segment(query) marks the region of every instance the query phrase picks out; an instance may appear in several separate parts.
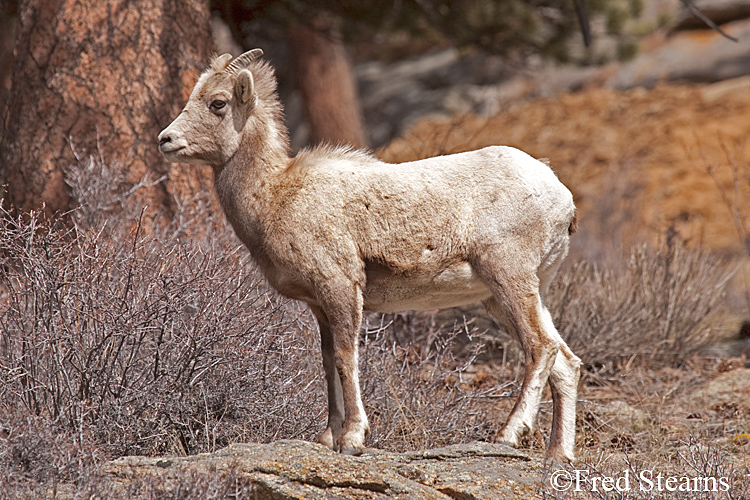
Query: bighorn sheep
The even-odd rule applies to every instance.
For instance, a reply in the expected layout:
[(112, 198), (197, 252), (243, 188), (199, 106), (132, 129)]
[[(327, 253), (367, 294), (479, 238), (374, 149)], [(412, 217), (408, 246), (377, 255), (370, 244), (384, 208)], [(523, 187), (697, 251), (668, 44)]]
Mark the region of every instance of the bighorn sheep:
[(580, 362), (557, 333), (542, 297), (568, 251), (569, 235), (574, 229), (575, 209), (571, 194), (547, 165), (512, 147), (497, 147), (399, 164), (387, 164), (363, 152), (323, 146), (303, 151), (291, 158), (273, 69), (261, 59), (262, 51), (256, 48), (232, 60), (229, 53), (215, 58), (198, 80), (182, 113), (159, 135), (159, 150), (171, 161), (210, 164), (214, 170), (216, 191), (227, 217), (271, 284), (283, 295), (307, 302), (319, 324), (328, 398), (328, 427), (317, 440), (335, 450), (351, 454), (361, 454), (369, 425), (361, 400), (358, 376), (358, 335), (363, 310), (381, 312), (434, 309), (480, 302), (519, 340), (525, 354), (526, 364), (521, 393), (497, 439), (517, 445), (522, 434), (533, 429), (545, 383), (549, 381), (553, 402), (553, 419), (547, 458), (574, 460), (575, 412)]

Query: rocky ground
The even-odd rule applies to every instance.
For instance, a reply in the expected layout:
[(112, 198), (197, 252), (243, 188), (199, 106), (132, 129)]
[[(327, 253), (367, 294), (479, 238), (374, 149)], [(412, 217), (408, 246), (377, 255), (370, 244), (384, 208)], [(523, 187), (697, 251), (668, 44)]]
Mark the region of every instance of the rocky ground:
[[(544, 464), (541, 437), (531, 436), (524, 444), (528, 449), (516, 450), (502, 444), (473, 443), (399, 454), (370, 448), (359, 457), (341, 455), (313, 442), (283, 440), (268, 444), (235, 444), (216, 452), (184, 457), (123, 457), (101, 466), (97, 488), (119, 498), (192, 498), (211, 489), (208, 485), (219, 483), (229, 497), (284, 500), (299, 499), (370, 499), (393, 498), (426, 499), (505, 499), (562, 498), (551, 481), (555, 471), (591, 470), (589, 478), (622, 475), (624, 470), (653, 470), (667, 475), (702, 474), (729, 478), (732, 498), (745, 498), (750, 492), (750, 405), (750, 370), (739, 367), (738, 361), (718, 363), (704, 360), (688, 369), (643, 373), (623, 373), (617, 381), (585, 387), (581, 395), (577, 442), (579, 461), (572, 465)], [(73, 486), (60, 484), (53, 494), (55, 498), (72, 499)], [(620, 498), (592, 494), (593, 483), (590, 478), (577, 498)], [(662, 498), (683, 498), (674, 494)]]
[(535, 499), (543, 469), (541, 464), (518, 451), (500, 444), (478, 443), (407, 453), (391, 453), (372, 449), (357, 457), (341, 455), (318, 444), (301, 441), (279, 441), (271, 444), (236, 444), (215, 453), (188, 457), (167, 457), (161, 458), (127, 457), (111, 462), (104, 467), (105, 475), (120, 488), (136, 494), (141, 484), (150, 476), (178, 479), (195, 474), (226, 474), (230, 471), (238, 477), (253, 482), (257, 499), (322, 499), (326, 498), (357, 499), (404, 498), (415, 499), (481, 498), (504, 499)]

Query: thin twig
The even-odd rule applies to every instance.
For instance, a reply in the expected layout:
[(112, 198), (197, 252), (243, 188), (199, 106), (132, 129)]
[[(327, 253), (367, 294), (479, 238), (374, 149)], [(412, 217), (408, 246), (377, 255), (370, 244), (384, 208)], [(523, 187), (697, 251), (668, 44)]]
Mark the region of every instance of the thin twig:
[(735, 42), (738, 42), (738, 39), (728, 34), (724, 31), (715, 23), (709, 18), (695, 5), (693, 0), (680, 0), (692, 14), (697, 18), (716, 31), (724, 37)]

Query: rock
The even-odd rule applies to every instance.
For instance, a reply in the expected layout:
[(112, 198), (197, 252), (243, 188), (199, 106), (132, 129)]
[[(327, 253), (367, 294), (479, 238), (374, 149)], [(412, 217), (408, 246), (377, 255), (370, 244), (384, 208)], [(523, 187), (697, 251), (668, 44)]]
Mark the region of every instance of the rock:
[(750, 409), (750, 369), (746, 368), (738, 368), (722, 373), (703, 387), (691, 394), (691, 400), (705, 407), (713, 407), (724, 404), (737, 405)]
[(727, 360), (735, 358), (740, 358), (744, 356), (746, 360), (750, 359), (750, 339), (738, 339), (736, 340), (730, 340), (712, 345), (701, 351), (701, 355), (711, 357)]
[(722, 29), (739, 40), (739, 42), (730, 41), (711, 29), (679, 32), (669, 38), (665, 44), (656, 50), (642, 54), (631, 62), (622, 66), (606, 85), (622, 91), (637, 86), (653, 87), (658, 81), (674, 81), (683, 80), (709, 83), (746, 75), (750, 66), (750, 20), (743, 20), (723, 25)]
[(473, 114), (492, 116), (522, 102), (563, 92), (601, 86), (622, 90), (641, 86), (652, 87), (661, 81), (684, 81), (710, 83), (746, 76), (750, 65), (750, 18), (723, 25), (722, 29), (740, 40), (736, 43), (709, 29), (676, 32), (670, 37), (659, 42), (657, 47), (641, 54), (630, 62), (613, 64), (603, 67), (578, 67), (570, 65), (548, 65), (532, 70), (516, 68), (496, 57), (478, 53), (463, 55), (454, 49), (427, 55), (389, 65), (378, 62), (368, 62), (357, 67), (361, 102), (372, 144), (378, 147), (405, 133), (417, 122), (426, 118), (436, 121), (447, 120), (456, 115)]
[(319, 444), (293, 440), (285, 440), (269, 444), (234, 444), (215, 453), (184, 457), (124, 457), (103, 465), (102, 480), (111, 483), (118, 491), (131, 493), (139, 490), (132, 484), (156, 478), (161, 479), (161, 494), (171, 494), (177, 477), (196, 477), (202, 473), (225, 478), (231, 471), (232, 477), (253, 482), (257, 499), (369, 499), (392, 498), (427, 499), (537, 499), (544, 465), (503, 444), (477, 443), (450, 446), (421, 452), (391, 453), (378, 450), (368, 450), (361, 456), (355, 457), (338, 454)]
[(640, 432), (647, 428), (649, 424), (649, 419), (647, 414), (642, 410), (634, 407), (622, 401), (614, 401), (606, 405), (593, 408), (593, 412), (600, 418), (604, 424), (618, 432)]
[[(743, 76), (708, 85), (702, 88), (701, 91), (704, 101), (709, 104), (713, 104), (721, 101), (731, 94), (735, 94), (750, 89), (750, 76)], [(748, 352), (748, 357), (750, 357), (750, 352)]]
[(457, 113), (483, 112), (488, 105), (485, 101), (495, 99), (492, 89), (486, 90), (488, 85), (507, 80), (517, 73), (502, 58), (477, 52), (463, 55), (456, 49), (448, 49), (388, 65), (375, 61), (360, 64), (356, 68), (360, 100), (372, 143), (377, 146), (381, 145), (403, 133), (418, 120), (427, 117), (451, 116)]

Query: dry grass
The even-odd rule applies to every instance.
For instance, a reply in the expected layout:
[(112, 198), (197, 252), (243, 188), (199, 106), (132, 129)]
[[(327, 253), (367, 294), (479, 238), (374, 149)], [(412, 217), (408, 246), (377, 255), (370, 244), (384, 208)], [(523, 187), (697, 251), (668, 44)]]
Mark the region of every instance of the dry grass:
[[(747, 398), (746, 370), (739, 368), (743, 364), (707, 359), (694, 359), (688, 366), (678, 369), (647, 370), (639, 369), (624, 373), (606, 384), (584, 387), (584, 400), (579, 408), (579, 461), (566, 469), (587, 471), (582, 492), (555, 491), (549, 475), (542, 484), (545, 498), (625, 499), (746, 499), (750, 493), (750, 441), (745, 436), (750, 423), (750, 407), (745, 402)], [(665, 482), (659, 492), (656, 480), (660, 473), (663, 477), (724, 478), (728, 488), (717, 486), (716, 491), (673, 491), (667, 491)], [(602, 477), (621, 478), (627, 472), (630, 477), (630, 492), (602, 491)], [(733, 382), (734, 386), (745, 387), (735, 394), (713, 389), (706, 390), (708, 379), (716, 381)], [(655, 485), (639, 479), (643, 472)], [(598, 491), (592, 490), (598, 480)]]
[(664, 366), (679, 366), (728, 328), (723, 319), (727, 313), (724, 303), (724, 288), (732, 274), (725, 261), (705, 252), (687, 250), (681, 242), (672, 240), (656, 253), (645, 246), (634, 247), (626, 262), (603, 267), (582, 260), (577, 262), (553, 283), (550, 295), (549, 306), (558, 329), (574, 351), (584, 360), (590, 372), (611, 374), (635, 366), (658, 369)]
[[(16, 219), (3, 210), (0, 239), (0, 498), (38, 498), (58, 489), (83, 498), (252, 498), (252, 486), (232, 475), (177, 478), (166, 484), (154, 478), (135, 483), (131, 492), (116, 491), (96, 478), (97, 467), (104, 461), (126, 454), (190, 454), (215, 450), (231, 442), (267, 442), (283, 438), (313, 439), (325, 423), (325, 399), (316, 327), (307, 310), (270, 290), (224, 221), (206, 211), (207, 201), (188, 200), (176, 219), (165, 224), (133, 203), (134, 188), (116, 180), (102, 163), (68, 171), (68, 181), (90, 203), (54, 221), (44, 221), (32, 213)], [(710, 255), (689, 252), (676, 242), (655, 253), (641, 247), (620, 267), (595, 267), (581, 262), (564, 271), (549, 297), (558, 325), (588, 367), (579, 418), (582, 460), (606, 471), (622, 468), (621, 446), (658, 455), (666, 468), (692, 461), (703, 468), (714, 451), (681, 445), (651, 422), (645, 430), (613, 438), (593, 408), (605, 405), (603, 395), (634, 400), (627, 388), (652, 386), (663, 395), (670, 390), (647, 377), (668, 365), (672, 380), (697, 372), (690, 359), (716, 329), (725, 266)], [(369, 315), (361, 344), (363, 393), (373, 432), (367, 445), (392, 450), (412, 450), (475, 440), (491, 440), (499, 429), (519, 389), (518, 378), (522, 365), (516, 349), (488, 338), (486, 323), (429, 315)], [(542, 431), (525, 443), (541, 455), (550, 412), (550, 402), (543, 403)], [(679, 391), (672, 390), (663, 401), (637, 400), (649, 415), (660, 412)], [(696, 434), (699, 443), (707, 443), (708, 435)]]

